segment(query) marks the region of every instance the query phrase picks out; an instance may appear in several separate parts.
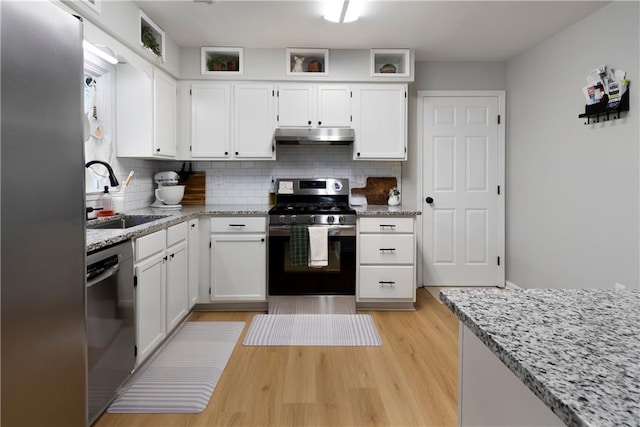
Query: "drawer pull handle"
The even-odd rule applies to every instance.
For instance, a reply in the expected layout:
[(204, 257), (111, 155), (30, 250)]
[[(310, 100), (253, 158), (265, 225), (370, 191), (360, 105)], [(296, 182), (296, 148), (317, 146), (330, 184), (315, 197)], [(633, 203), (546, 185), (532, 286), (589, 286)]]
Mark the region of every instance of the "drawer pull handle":
[(396, 250), (395, 248), (380, 248), (379, 251), (384, 253), (384, 252), (388, 251), (392, 252)]
[(229, 227), (244, 227), (247, 225), (243, 224), (229, 224)]
[(394, 224), (380, 224), (379, 227), (383, 229), (386, 228), (391, 228), (393, 229), (397, 226)]
[(391, 287), (395, 287), (395, 283), (397, 282), (391, 281), (380, 281), (378, 282), (381, 288), (387, 285)]

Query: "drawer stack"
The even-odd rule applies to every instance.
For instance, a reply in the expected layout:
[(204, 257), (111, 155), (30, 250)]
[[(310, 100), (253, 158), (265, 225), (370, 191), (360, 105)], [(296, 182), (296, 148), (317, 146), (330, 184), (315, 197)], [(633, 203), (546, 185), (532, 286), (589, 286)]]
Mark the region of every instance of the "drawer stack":
[(414, 218), (383, 217), (359, 218), (359, 239), (358, 243), (359, 259), (358, 302), (388, 302), (397, 303), (404, 302), (406, 308), (412, 308), (415, 301), (415, 266), (416, 248), (414, 230)]

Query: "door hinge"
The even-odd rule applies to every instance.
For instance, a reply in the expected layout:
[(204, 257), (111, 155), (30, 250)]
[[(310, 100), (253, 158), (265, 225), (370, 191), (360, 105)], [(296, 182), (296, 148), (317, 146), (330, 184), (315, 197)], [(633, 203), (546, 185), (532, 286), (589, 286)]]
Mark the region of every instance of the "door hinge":
[(275, 96), (275, 90), (272, 90), (272, 96)]
[(500, 256), (498, 256), (497, 259), (497, 265), (500, 266)]
[(497, 120), (497, 124), (501, 124), (501, 117), (502, 116), (498, 115)]
[(209, 294), (210, 296), (212, 292), (211, 291), (211, 286), (209, 289)]
[(404, 152), (407, 153), (407, 148), (405, 145), (404, 150)]
[(189, 94), (192, 95), (192, 89), (190, 89)]
[(278, 113), (276, 121), (277, 120), (279, 123), (279, 115)]
[(501, 189), (499, 184), (497, 187), (497, 194), (500, 195), (501, 193)]
[(135, 289), (136, 288), (138, 284), (138, 279), (136, 275), (134, 275), (133, 281), (133, 285)]
[(350, 92), (350, 98), (354, 97), (353, 96), (353, 92), (351, 90)]
[(272, 152), (275, 152), (275, 147), (272, 143)]
[(191, 152), (192, 151), (192, 147), (190, 144), (189, 151)]
[(134, 356), (137, 357), (138, 349), (137, 351), (137, 346), (134, 346)]
[(406, 99), (407, 97), (407, 93), (405, 90), (404, 95)]
[(351, 114), (350, 116), (350, 121), (352, 122), (353, 121), (352, 116)]
[(212, 248), (212, 244), (213, 243), (209, 242), (209, 248)]
[(279, 96), (279, 90), (276, 92), (277, 96), (278, 98)]

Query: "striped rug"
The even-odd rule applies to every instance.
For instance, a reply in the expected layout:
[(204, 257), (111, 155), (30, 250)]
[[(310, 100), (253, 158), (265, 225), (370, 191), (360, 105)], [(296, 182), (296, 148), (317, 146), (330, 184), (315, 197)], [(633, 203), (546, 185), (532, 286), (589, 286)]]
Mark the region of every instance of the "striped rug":
[(249, 346), (381, 346), (382, 342), (371, 315), (343, 314), (267, 314), (254, 316), (242, 345)]
[(159, 352), (155, 358), (132, 377), (115, 400), (106, 411), (110, 413), (200, 413), (205, 409), (220, 377), (244, 328), (245, 322), (186, 322), (183, 326)]

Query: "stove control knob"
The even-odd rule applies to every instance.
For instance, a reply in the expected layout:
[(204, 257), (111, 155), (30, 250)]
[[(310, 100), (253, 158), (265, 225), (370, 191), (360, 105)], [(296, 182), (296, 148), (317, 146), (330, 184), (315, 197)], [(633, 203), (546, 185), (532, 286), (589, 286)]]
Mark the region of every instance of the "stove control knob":
[(286, 216), (284, 215), (280, 215), (279, 217), (280, 223), (285, 223), (286, 221)]
[(309, 222), (310, 224), (314, 224), (316, 219), (315, 220), (315, 216), (314, 215), (310, 215), (309, 218)]
[(333, 215), (329, 215), (327, 218), (327, 222), (330, 224), (333, 224), (335, 219)]
[(290, 219), (291, 223), (291, 224), (295, 224), (297, 221), (297, 216), (295, 215), (291, 215)]
[(344, 224), (346, 221), (346, 217), (341, 215), (340, 217), (339, 215), (339, 222), (340, 224)]

